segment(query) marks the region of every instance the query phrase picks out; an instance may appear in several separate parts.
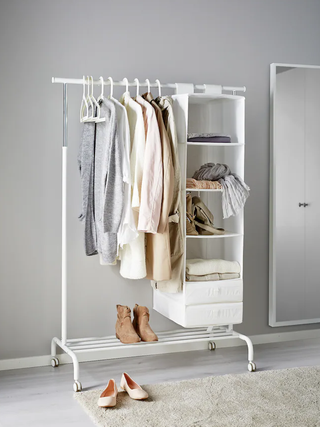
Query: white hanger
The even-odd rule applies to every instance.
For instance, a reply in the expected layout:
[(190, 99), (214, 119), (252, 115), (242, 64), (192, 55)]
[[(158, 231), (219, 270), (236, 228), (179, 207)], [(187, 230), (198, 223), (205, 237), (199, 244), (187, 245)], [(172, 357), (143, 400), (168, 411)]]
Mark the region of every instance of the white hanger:
[[(81, 123), (88, 119), (88, 103), (85, 96), (85, 76), (83, 76), (83, 92), (80, 109), (80, 121)], [(84, 113), (86, 110), (86, 115), (84, 115)]]
[(158, 85), (159, 97), (161, 97), (161, 84), (159, 80), (160, 79), (156, 79), (155, 81)]
[(101, 77), (100, 75), (99, 80), (101, 83), (101, 92), (97, 100), (97, 102), (98, 102), (104, 98), (104, 80), (102, 76)]
[(147, 87), (147, 92), (150, 93), (151, 92), (150, 87), (150, 83), (149, 79), (146, 79)]
[(125, 78), (127, 77), (123, 78), (123, 82), (125, 82), (126, 86), (126, 92), (129, 92), (129, 83), (127, 78)]
[(136, 78), (135, 77), (134, 82), (136, 82), (137, 86), (137, 91), (136, 96), (139, 96), (139, 86), (140, 84), (138, 78)]
[(113, 99), (113, 89), (114, 83), (112, 77), (108, 77), (107, 81), (108, 79), (110, 82), (110, 94), (109, 98), (112, 99)]
[[(105, 122), (107, 118), (103, 117), (101, 119), (100, 115), (101, 111), (100, 105), (95, 98), (93, 94), (93, 78), (91, 75), (91, 96), (92, 100), (95, 105), (97, 109), (97, 115), (98, 116), (94, 117), (96, 123)], [(102, 94), (102, 99), (103, 97), (103, 93)], [(103, 89), (103, 84), (102, 87)], [(103, 92), (103, 90), (101, 91)], [(103, 81), (103, 78), (102, 79)]]
[[(88, 75), (86, 79), (87, 83), (87, 87), (88, 87), (87, 91), (87, 95), (86, 99), (88, 106), (88, 113), (86, 117), (83, 121), (84, 122), (91, 122), (95, 121), (93, 116), (94, 110), (94, 109), (91, 97), (90, 96), (90, 86), (89, 77)], [(89, 116), (89, 105), (91, 108), (91, 116)]]

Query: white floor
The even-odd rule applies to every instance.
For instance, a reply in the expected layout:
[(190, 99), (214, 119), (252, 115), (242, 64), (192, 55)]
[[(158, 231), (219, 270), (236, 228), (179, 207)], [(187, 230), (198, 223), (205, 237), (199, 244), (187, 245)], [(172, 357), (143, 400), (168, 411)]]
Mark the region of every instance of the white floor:
[[(47, 427), (56, 426), (63, 427), (67, 426), (88, 427), (94, 425), (73, 398), (72, 383), (72, 365), (63, 365), (56, 368), (46, 367), (0, 372), (0, 427)], [(104, 388), (109, 378), (114, 378), (118, 383), (122, 372), (126, 371), (141, 384), (180, 380), (232, 373), (247, 373), (247, 354), (246, 347), (216, 349), (212, 352), (208, 351), (199, 351), (161, 355), (127, 358), (116, 360), (85, 363), (80, 364), (80, 378), (84, 389), (99, 388)], [(320, 365), (320, 340), (303, 340), (282, 343), (255, 345), (255, 361), (259, 370), (280, 369), (295, 367)], [(128, 422), (125, 427), (130, 427)]]

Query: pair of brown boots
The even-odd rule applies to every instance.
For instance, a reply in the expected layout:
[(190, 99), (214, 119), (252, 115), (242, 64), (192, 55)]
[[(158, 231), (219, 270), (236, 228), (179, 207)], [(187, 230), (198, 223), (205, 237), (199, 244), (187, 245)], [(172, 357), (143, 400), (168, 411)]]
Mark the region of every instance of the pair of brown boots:
[(143, 306), (136, 304), (133, 310), (134, 317), (131, 323), (131, 309), (127, 306), (117, 305), (116, 337), (124, 344), (128, 344), (140, 342), (141, 340), (147, 342), (158, 341), (158, 337), (156, 335), (152, 330), (149, 324), (149, 317), (150, 317), (148, 308)]

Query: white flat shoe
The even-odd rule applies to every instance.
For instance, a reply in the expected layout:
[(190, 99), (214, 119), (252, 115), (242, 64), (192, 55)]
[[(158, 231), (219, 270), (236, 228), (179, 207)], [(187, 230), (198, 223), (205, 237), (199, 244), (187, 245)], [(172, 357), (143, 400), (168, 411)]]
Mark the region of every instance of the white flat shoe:
[(99, 399), (98, 400), (98, 406), (103, 408), (110, 407), (114, 407), (116, 404), (117, 397), (118, 391), (115, 381), (112, 379), (110, 379), (107, 387), (102, 393)]
[(129, 394), (130, 397), (135, 400), (143, 400), (148, 398), (148, 393), (140, 387), (137, 383), (133, 381), (127, 373), (123, 373), (120, 384), (120, 387)]

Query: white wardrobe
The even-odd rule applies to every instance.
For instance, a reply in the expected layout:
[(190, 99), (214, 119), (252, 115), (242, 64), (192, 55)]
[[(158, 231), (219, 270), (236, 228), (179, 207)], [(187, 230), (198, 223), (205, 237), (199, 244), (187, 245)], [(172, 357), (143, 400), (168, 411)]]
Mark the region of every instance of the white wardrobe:
[[(222, 214), (222, 190), (191, 190), (186, 187), (186, 178), (191, 178), (195, 171), (202, 165), (209, 162), (216, 163), (225, 163), (230, 166), (231, 170), (244, 178), (244, 127), (245, 99), (241, 96), (218, 94), (185, 94), (187, 95), (173, 95), (175, 120), (177, 124), (182, 181), (182, 194), (184, 210), (181, 215), (184, 225), (185, 259), (198, 258), (209, 259), (216, 258), (239, 262), (243, 272), (243, 246), (244, 232), (243, 211), (235, 217), (223, 219)], [(243, 281), (242, 276), (238, 279), (207, 282), (196, 282), (184, 281), (183, 292), (176, 294), (164, 293), (158, 290), (154, 290), (154, 309), (183, 327), (191, 327), (218, 325), (238, 324), (242, 322), (243, 312)], [(185, 236), (185, 227), (186, 191), (194, 196), (198, 194), (213, 214), (215, 227), (223, 227), (226, 231), (225, 235), (203, 236)], [(231, 143), (209, 143), (187, 142), (187, 133), (211, 133), (211, 132), (227, 134), (231, 136)]]
[(320, 229), (319, 225), (320, 211), (320, 68), (308, 68), (301, 66), (278, 66), (274, 63), (273, 76), (273, 110), (272, 114), (273, 124), (273, 150), (271, 154), (272, 169), (271, 196), (271, 219), (270, 230), (271, 234), (270, 249), (270, 326), (320, 322), (320, 278), (319, 274), (320, 256)]

